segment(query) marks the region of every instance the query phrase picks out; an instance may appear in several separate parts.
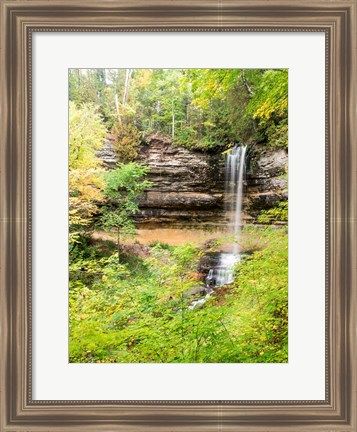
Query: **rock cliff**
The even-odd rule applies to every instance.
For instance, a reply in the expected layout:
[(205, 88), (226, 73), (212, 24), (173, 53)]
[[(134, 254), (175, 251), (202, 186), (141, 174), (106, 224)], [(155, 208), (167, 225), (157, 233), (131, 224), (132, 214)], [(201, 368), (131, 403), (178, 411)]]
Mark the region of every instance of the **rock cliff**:
[(173, 224), (177, 222), (200, 223), (209, 223), (221, 218), (223, 209), (223, 197), (224, 185), (223, 162), (220, 155), (209, 155), (199, 152), (190, 151), (184, 148), (173, 145), (169, 139), (154, 135), (140, 147), (138, 160), (151, 168), (147, 178), (155, 184), (140, 200), (140, 206), (141, 210), (140, 221), (145, 222), (157, 222)]
[(244, 205), (245, 220), (250, 221), (254, 223), (261, 210), (275, 207), (279, 202), (288, 200), (288, 178), (287, 174), (288, 162), (288, 153), (286, 149), (279, 149), (266, 148), (263, 146), (254, 146), (248, 153), (246, 181), (246, 187)]
[[(155, 184), (140, 200), (140, 207), (141, 211), (137, 218), (140, 223), (158, 223), (162, 225), (191, 224), (201, 223), (209, 225), (224, 224), (224, 189), (225, 163), (223, 154), (212, 154), (189, 150), (185, 148), (173, 145), (169, 138), (157, 135), (153, 135), (140, 145), (137, 160), (149, 166), (150, 170), (147, 178)], [(262, 146), (254, 146), (247, 151), (247, 167), (244, 196), (243, 211), (243, 221), (255, 223), (261, 210), (276, 206), (279, 202), (287, 199), (287, 171), (288, 155), (286, 149), (268, 149)], [(110, 135), (99, 154), (106, 166), (113, 168), (118, 160), (112, 147), (112, 137)]]

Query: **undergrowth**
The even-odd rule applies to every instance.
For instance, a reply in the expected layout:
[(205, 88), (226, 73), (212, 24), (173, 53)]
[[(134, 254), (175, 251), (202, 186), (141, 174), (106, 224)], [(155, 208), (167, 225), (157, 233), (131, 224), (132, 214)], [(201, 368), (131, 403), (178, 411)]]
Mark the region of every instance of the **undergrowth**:
[(145, 258), (125, 254), (119, 264), (116, 253), (111, 253), (110, 248), (101, 248), (101, 254), (96, 253), (98, 245), (85, 246), (90, 250), (83, 254), (77, 252), (70, 265), (70, 362), (125, 363), (137, 362), (144, 363), (275, 363), (288, 362), (288, 297), (287, 234), (285, 228), (280, 229), (247, 227), (243, 233), (246, 249), (250, 249), (250, 254), (237, 265), (233, 284), (220, 288), (200, 308), (188, 309), (191, 299), (186, 293), (198, 285), (196, 271), (199, 260), (203, 252), (191, 244), (175, 247), (169, 247), (158, 243), (151, 245), (149, 257)]

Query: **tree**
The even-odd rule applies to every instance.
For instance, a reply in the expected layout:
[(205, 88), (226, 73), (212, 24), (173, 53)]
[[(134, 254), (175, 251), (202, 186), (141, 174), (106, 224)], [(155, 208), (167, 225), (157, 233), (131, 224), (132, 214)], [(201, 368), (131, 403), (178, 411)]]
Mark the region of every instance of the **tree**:
[(79, 107), (83, 104), (94, 104), (102, 109), (104, 93), (106, 86), (105, 69), (69, 69), (69, 100), (75, 103)]
[(114, 143), (113, 147), (118, 157), (121, 162), (128, 162), (132, 161), (136, 158), (138, 154), (137, 150), (140, 144), (141, 140), (141, 136), (140, 132), (135, 125), (131, 122), (122, 122), (117, 124), (112, 128), (111, 132), (114, 137)]
[(184, 99), (186, 95), (186, 89), (180, 87), (180, 78), (182, 75), (182, 70), (175, 69), (163, 70), (165, 69), (155, 70), (148, 72), (142, 72), (138, 73), (135, 79), (134, 92), (133, 91), (136, 102), (135, 109), (137, 116), (137, 123), (145, 133), (160, 132), (174, 137), (177, 129), (178, 124), (184, 123), (185, 113)]
[(134, 72), (134, 69), (70, 69), (69, 74), (69, 100), (75, 103), (78, 108), (85, 104), (92, 104), (97, 106), (107, 128), (110, 129), (117, 121), (122, 122), (122, 116), (126, 116), (126, 111), (130, 111), (129, 101), (130, 99), (129, 84)]
[(102, 170), (101, 162), (96, 155), (103, 143), (107, 132), (96, 107), (92, 105), (83, 105), (78, 109), (72, 101), (69, 105), (69, 234), (70, 244), (74, 244), (79, 241), (80, 236), (83, 231), (87, 229), (90, 224), (92, 216), (98, 209), (96, 203), (103, 198), (101, 191), (103, 187)]
[(120, 261), (120, 244), (122, 239), (133, 237), (136, 233), (136, 229), (133, 217), (139, 210), (138, 203), (138, 199), (143, 192), (153, 184), (144, 178), (148, 171), (148, 167), (136, 162), (130, 162), (126, 164), (118, 163), (117, 168), (106, 173), (104, 178), (106, 183), (104, 190), (104, 195), (110, 200), (110, 205), (103, 207), (102, 212), (101, 221), (104, 228), (110, 230), (116, 230), (117, 238), (118, 262)]
[[(252, 116), (246, 117), (246, 108), (255, 86), (255, 82), (262, 72), (258, 70), (250, 71), (245, 71), (238, 69), (192, 69), (184, 72), (183, 81), (189, 85), (191, 92), (191, 116), (190, 127), (193, 146), (200, 146), (204, 149), (213, 149), (226, 148), (233, 145), (237, 142), (248, 142), (256, 139)], [(198, 112), (199, 116), (191, 117)]]
[(262, 76), (257, 89), (252, 95), (252, 97), (248, 107), (248, 112), (252, 113), (254, 117), (259, 119), (262, 124), (263, 124), (273, 118), (278, 119), (286, 118), (288, 105), (288, 72), (285, 68), (284, 70), (265, 70)]
[(264, 129), (267, 140), (267, 145), (275, 147), (287, 147), (288, 143), (288, 70), (284, 69), (266, 70), (263, 75), (256, 92), (252, 96), (247, 108), (247, 113), (253, 116), (253, 118), (258, 120), (260, 127)]
[(171, 136), (175, 144), (207, 151), (223, 151), (237, 143), (263, 143), (269, 146), (287, 146), (288, 71), (283, 69), (121, 69), (72, 69), (69, 76), (69, 84), (70, 99), (79, 107), (86, 102), (100, 106), (100, 113), (108, 130), (113, 130), (113, 135), (118, 136), (117, 143), (119, 157), (124, 162), (134, 159), (139, 135), (144, 136), (153, 132)]

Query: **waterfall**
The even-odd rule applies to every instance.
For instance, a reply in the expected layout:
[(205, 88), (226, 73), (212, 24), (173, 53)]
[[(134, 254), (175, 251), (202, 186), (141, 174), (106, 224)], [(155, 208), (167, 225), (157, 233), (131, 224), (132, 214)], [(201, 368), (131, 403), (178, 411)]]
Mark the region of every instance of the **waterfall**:
[(206, 285), (211, 288), (222, 286), (233, 282), (233, 275), (234, 265), (240, 261), (240, 257), (239, 236), (242, 224), (241, 217), (243, 194), (243, 185), (245, 169), (245, 164), (246, 146), (236, 146), (226, 155), (225, 178), (225, 212), (228, 220), (229, 228), (229, 232), (233, 234), (234, 242), (230, 252), (220, 254), (218, 266), (210, 270), (206, 280)]
[(233, 232), (234, 236), (234, 244), (232, 252), (234, 255), (238, 255), (240, 251), (238, 242), (239, 240), (239, 235), (241, 228), (241, 216), (243, 192), (243, 185), (245, 166), (245, 162), (246, 146), (239, 147), (235, 146), (226, 156), (225, 187), (225, 208), (229, 221), (230, 228)]
[(233, 235), (233, 244), (229, 252), (223, 252), (219, 254), (219, 258), (218, 265), (210, 269), (206, 279), (206, 297), (191, 302), (189, 309), (193, 309), (205, 303), (207, 298), (211, 296), (215, 288), (232, 283), (234, 279), (234, 268), (236, 263), (240, 261), (240, 253), (239, 238), (242, 222), (241, 217), (243, 197), (243, 186), (245, 170), (245, 164), (246, 146), (236, 146), (226, 154), (225, 177), (225, 194), (224, 198), (225, 204), (225, 211), (228, 221), (229, 233)]

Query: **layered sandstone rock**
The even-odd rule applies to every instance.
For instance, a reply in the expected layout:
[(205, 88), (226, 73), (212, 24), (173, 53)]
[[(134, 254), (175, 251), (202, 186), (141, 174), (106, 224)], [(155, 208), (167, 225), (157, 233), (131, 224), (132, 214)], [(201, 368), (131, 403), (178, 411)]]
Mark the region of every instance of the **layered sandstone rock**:
[[(219, 153), (214, 154), (190, 150), (173, 144), (169, 138), (154, 134), (145, 140), (139, 148), (138, 161), (146, 164), (149, 168), (148, 180), (152, 181), (153, 185), (140, 199), (140, 207), (141, 211), (137, 218), (141, 223), (179, 224), (183, 223), (187, 224), (205, 223), (211, 225), (222, 224), (226, 223), (224, 212), (224, 189), (225, 163), (224, 156)], [(288, 155), (286, 149), (270, 149), (257, 145), (247, 150), (246, 174), (243, 209), (243, 221), (255, 223), (262, 209), (267, 209), (275, 206), (288, 198), (288, 188), (287, 173)], [(116, 167), (117, 159), (112, 144), (113, 137), (109, 135), (107, 140), (102, 149), (98, 154), (108, 168)]]

